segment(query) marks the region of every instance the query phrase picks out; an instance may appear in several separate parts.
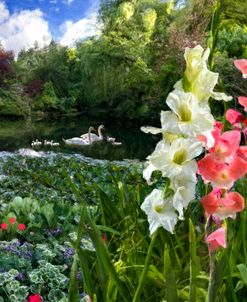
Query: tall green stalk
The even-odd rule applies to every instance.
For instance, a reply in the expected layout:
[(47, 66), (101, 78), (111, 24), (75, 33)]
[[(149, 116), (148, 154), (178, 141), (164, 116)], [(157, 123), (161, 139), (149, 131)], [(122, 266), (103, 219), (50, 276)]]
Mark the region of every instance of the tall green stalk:
[[(209, 69), (212, 70), (214, 69), (214, 54), (217, 42), (220, 22), (221, 2), (221, 0), (216, 0), (215, 4), (214, 11), (211, 22), (210, 39), (209, 37), (208, 45), (210, 49), (210, 54), (208, 59)], [(216, 283), (216, 256), (214, 251), (209, 251), (209, 258), (210, 274), (209, 278), (208, 291), (206, 299), (206, 302), (214, 302)], [(211, 219), (210, 217), (207, 221), (205, 229), (206, 236), (208, 236), (210, 231), (210, 225)]]
[(189, 235), (190, 255), (190, 285), (189, 298), (189, 302), (196, 302), (196, 292), (197, 286), (196, 282), (197, 268), (196, 247), (196, 240), (193, 223), (192, 222), (190, 218), (189, 220)]
[(210, 268), (210, 273), (209, 280), (208, 291), (206, 299), (206, 302), (213, 302), (216, 300), (214, 299), (215, 295), (216, 278), (216, 262), (215, 253), (214, 251), (210, 252), (209, 250)]
[(133, 299), (132, 302), (138, 302), (140, 297), (141, 292), (143, 287), (143, 284), (144, 282), (148, 271), (149, 265), (150, 260), (154, 244), (158, 234), (158, 231), (156, 231), (152, 236), (152, 237), (148, 250), (146, 257), (144, 266), (139, 282), (138, 286)]
[(221, 0), (216, 0), (214, 8), (214, 10), (211, 22), (210, 36), (208, 41), (208, 45), (210, 49), (210, 54), (208, 60), (209, 69), (212, 70), (214, 69), (214, 54), (218, 38), (218, 34), (220, 22), (221, 3)]
[[(207, 296), (205, 302), (214, 302), (215, 293), (216, 281), (216, 262), (215, 251), (210, 251), (209, 249), (209, 263), (210, 271), (208, 289)], [(210, 227), (212, 220), (211, 215), (207, 220), (205, 228), (205, 233), (206, 237), (209, 235), (210, 231)]]

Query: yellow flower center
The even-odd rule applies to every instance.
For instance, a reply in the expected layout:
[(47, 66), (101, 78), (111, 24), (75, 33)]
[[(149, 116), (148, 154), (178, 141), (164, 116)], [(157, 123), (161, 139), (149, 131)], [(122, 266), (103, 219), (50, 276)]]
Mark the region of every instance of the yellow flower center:
[(187, 157), (187, 151), (185, 149), (181, 149), (176, 152), (175, 153), (173, 157), (173, 162), (180, 165), (183, 164), (184, 160), (185, 161)]
[(224, 170), (220, 175), (221, 179), (223, 180), (227, 180), (228, 178), (228, 176), (226, 172)]
[(181, 105), (179, 108), (179, 114), (181, 121), (186, 122), (190, 121), (191, 119), (191, 114), (192, 116), (190, 109), (186, 107), (188, 106), (185, 105)]
[(158, 213), (162, 212), (163, 208), (164, 210), (164, 205), (162, 204), (155, 204), (153, 207), (154, 211), (156, 211)]

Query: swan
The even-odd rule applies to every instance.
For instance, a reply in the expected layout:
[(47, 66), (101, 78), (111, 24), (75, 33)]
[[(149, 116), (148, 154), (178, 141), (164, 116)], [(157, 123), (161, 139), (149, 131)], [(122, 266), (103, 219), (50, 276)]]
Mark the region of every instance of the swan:
[(121, 146), (122, 144), (122, 142), (118, 142), (114, 141), (110, 143), (114, 146)]
[(70, 145), (81, 145), (79, 146), (86, 145), (90, 145), (92, 144), (91, 135), (91, 131), (95, 131), (96, 130), (92, 127), (89, 127), (88, 132), (86, 135), (87, 135), (87, 140), (86, 138), (78, 137), (74, 137), (70, 139), (63, 139), (64, 143)]
[(49, 141), (45, 140), (44, 143), (44, 145), (57, 146), (61, 145), (57, 142), (52, 141), (54, 140)]
[(116, 139), (117, 138), (107, 136), (107, 140), (106, 138), (107, 142), (114, 143)]
[(37, 146), (43, 145), (42, 144), (42, 143), (40, 140), (39, 142), (37, 138), (34, 142), (33, 140), (31, 144), (32, 147)]
[[(91, 141), (92, 143), (98, 141), (102, 141), (104, 138), (102, 132), (102, 130), (106, 129), (104, 127), (104, 125), (100, 125), (98, 128), (98, 135), (97, 135), (93, 133), (91, 135)], [(88, 140), (89, 133), (87, 133), (80, 136), (80, 137), (86, 140)]]

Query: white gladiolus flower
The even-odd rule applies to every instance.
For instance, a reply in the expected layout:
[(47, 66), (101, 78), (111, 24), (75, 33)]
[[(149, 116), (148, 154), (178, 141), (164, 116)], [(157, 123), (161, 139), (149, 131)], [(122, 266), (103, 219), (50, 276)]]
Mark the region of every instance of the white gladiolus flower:
[[(224, 93), (217, 92), (213, 91), (214, 88), (217, 83), (218, 79), (218, 73), (215, 73), (205, 69), (206, 70), (203, 70), (199, 73), (197, 78), (191, 84), (189, 90), (189, 92), (193, 93), (198, 100), (198, 101), (202, 103), (206, 103), (209, 99), (211, 97), (216, 100), (223, 100), (227, 102), (232, 100), (232, 96), (228, 96)], [(182, 80), (181, 80), (176, 83), (175, 82), (174, 88), (179, 90), (184, 91), (182, 83)]]
[(167, 111), (162, 111), (160, 121), (161, 119), (161, 128), (154, 127), (150, 126), (142, 126), (141, 129), (144, 133), (151, 133), (156, 135), (157, 134), (162, 133), (163, 135), (163, 137), (170, 133), (171, 134), (181, 134), (181, 132), (179, 129), (177, 122), (177, 118), (176, 116), (171, 114), (171, 112)]
[(176, 176), (180, 174), (190, 174), (192, 179), (194, 179), (197, 168), (196, 162), (191, 160), (202, 153), (202, 147), (201, 143), (196, 140), (191, 138), (187, 139), (183, 138), (179, 138), (175, 140), (170, 145), (162, 141), (158, 143), (154, 152), (147, 158), (151, 164), (155, 167), (155, 170), (161, 171), (164, 177), (172, 177)]
[(152, 182), (150, 181), (152, 173), (156, 170), (156, 167), (154, 166), (150, 163), (143, 171), (143, 178), (149, 183), (147, 184), (152, 184)]
[(148, 218), (150, 234), (152, 235), (156, 230), (158, 228), (161, 226), (168, 231), (172, 233), (177, 222), (178, 217), (172, 205), (172, 196), (167, 199), (164, 198), (164, 193), (162, 190), (154, 189), (151, 193), (151, 194), (147, 196), (141, 206), (141, 209), (147, 214)]
[(204, 49), (199, 45), (195, 46), (197, 47), (191, 48), (186, 48), (185, 51), (184, 57), (186, 61), (186, 66), (185, 75), (187, 79), (189, 82), (193, 82), (198, 75), (201, 70), (203, 69), (207, 69), (207, 61), (210, 53), (210, 49), (208, 48), (204, 53)]
[[(203, 48), (199, 44), (197, 46), (191, 49), (186, 47), (185, 51), (186, 69), (184, 75), (184, 81), (186, 86), (186, 92), (190, 92), (194, 94), (197, 98), (199, 102), (207, 102), (210, 97), (215, 98), (213, 99), (220, 100), (229, 101), (233, 98), (225, 94), (212, 91), (216, 85), (218, 81), (219, 74), (214, 72), (210, 71), (207, 66), (207, 61), (209, 56), (210, 50), (208, 49), (204, 52)], [(183, 90), (183, 81), (179, 81), (175, 84), (174, 88), (181, 90)]]
[(191, 179), (186, 179), (186, 177), (181, 178), (177, 177), (175, 178), (170, 179), (171, 183), (170, 182), (170, 187), (175, 193), (173, 199), (173, 206), (179, 213), (179, 219), (183, 219), (183, 213), (184, 209), (186, 209), (189, 203), (195, 198), (196, 186), (196, 179), (193, 180), (195, 181), (191, 181)]
[[(187, 136), (193, 137), (204, 132), (209, 131), (213, 129), (214, 122), (214, 118), (211, 114), (208, 106), (200, 106), (196, 98), (192, 93), (187, 93), (179, 90), (175, 90), (169, 94), (167, 100), (167, 105), (172, 109), (173, 113), (169, 111), (161, 112), (161, 116), (162, 124), (166, 124), (167, 131), (174, 132), (178, 127), (179, 132)], [(174, 127), (174, 114), (176, 117), (176, 123), (177, 127)], [(168, 116), (173, 116), (173, 118), (168, 118)]]

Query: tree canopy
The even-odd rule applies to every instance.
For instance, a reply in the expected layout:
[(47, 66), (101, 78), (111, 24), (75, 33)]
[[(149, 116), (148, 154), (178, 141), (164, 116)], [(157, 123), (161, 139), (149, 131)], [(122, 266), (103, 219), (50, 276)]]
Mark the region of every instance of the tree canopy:
[[(15, 61), (12, 53), (0, 49), (0, 85), (3, 107), (8, 103), (3, 94), (7, 91), (15, 99), (18, 90), (19, 96), (25, 103), (25, 110), (65, 113), (84, 112), (102, 118), (114, 118), (119, 121), (134, 120), (157, 119), (157, 115), (160, 109), (165, 107), (165, 99), (174, 84), (181, 76), (184, 65), (183, 53), (185, 47), (201, 44), (206, 48), (213, 9), (214, 0), (163, 1), (159, 0), (101, 0), (98, 17), (102, 25), (102, 33), (97, 37), (93, 37), (77, 42), (73, 48), (62, 46), (53, 41), (47, 46), (41, 48), (37, 45), (30, 49), (21, 51)], [(216, 68), (222, 69), (221, 63), (227, 59), (232, 65), (231, 58), (243, 58), (247, 56), (247, 22), (246, 18), (247, 2), (239, 1), (221, 0), (221, 20), (216, 50), (218, 59)]]

